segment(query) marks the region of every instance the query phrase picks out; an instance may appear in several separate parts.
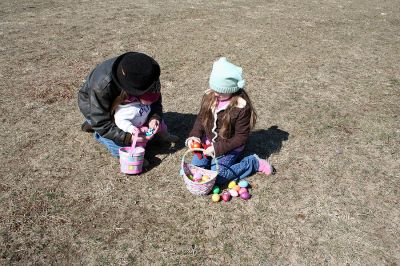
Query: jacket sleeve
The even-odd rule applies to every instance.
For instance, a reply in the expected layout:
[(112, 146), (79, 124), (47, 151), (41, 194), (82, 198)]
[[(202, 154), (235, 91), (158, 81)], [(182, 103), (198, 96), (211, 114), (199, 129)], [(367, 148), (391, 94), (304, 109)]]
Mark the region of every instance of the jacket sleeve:
[(233, 126), (234, 128), (234, 134), (232, 138), (226, 139), (219, 137), (217, 142), (213, 143), (215, 151), (215, 155), (218, 156), (222, 155), (239, 147), (245, 145), (249, 136), (250, 132), (250, 124), (251, 112), (250, 108), (245, 107), (241, 110)]
[(103, 137), (107, 138), (115, 142), (120, 145), (130, 145), (131, 139), (131, 134), (119, 129), (113, 121), (111, 114), (111, 106), (117, 95), (114, 95), (108, 84), (105, 88), (98, 86), (95, 87), (90, 90), (90, 121), (92, 126), (95, 131)]
[(193, 127), (189, 134), (189, 137), (196, 137), (201, 139), (204, 134), (205, 136), (205, 131), (201, 122), (201, 118), (200, 120), (199, 116), (198, 114)]
[(132, 134), (133, 129), (134, 130), (138, 128), (132, 123), (132, 118), (133, 118), (137, 115), (138, 111), (138, 109), (134, 107), (128, 106), (127, 106), (123, 108), (117, 107), (116, 111), (114, 115), (114, 121), (118, 128), (124, 131)]
[[(162, 94), (159, 99), (155, 102), (151, 104), (151, 110), (148, 117), (148, 121), (155, 119), (161, 122), (161, 121), (163, 118), (163, 113), (162, 98)], [(158, 80), (156, 84), (156, 89), (157, 91), (161, 91), (161, 84), (159, 80)]]

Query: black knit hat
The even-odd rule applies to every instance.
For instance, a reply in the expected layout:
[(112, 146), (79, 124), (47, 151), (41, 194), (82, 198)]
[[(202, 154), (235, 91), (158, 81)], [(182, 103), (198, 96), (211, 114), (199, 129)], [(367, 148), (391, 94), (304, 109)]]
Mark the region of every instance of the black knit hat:
[(159, 79), (160, 73), (160, 68), (158, 63), (154, 59), (147, 55), (142, 53), (134, 52), (128, 52), (118, 57), (114, 63), (112, 72), (113, 80), (122, 90), (126, 91), (129, 95), (136, 96), (140, 96), (148, 91), (152, 91), (154, 87), (156, 87)]

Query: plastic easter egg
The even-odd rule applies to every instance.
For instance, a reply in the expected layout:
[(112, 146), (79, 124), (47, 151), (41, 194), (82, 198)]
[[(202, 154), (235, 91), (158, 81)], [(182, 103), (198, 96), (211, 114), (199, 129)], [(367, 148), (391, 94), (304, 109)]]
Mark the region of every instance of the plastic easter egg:
[(191, 180), (193, 180), (193, 176), (191, 175), (190, 175), (187, 177)]
[(214, 202), (218, 202), (220, 199), (220, 195), (218, 194), (213, 194), (212, 197), (212, 201)]
[(237, 190), (235, 191), (239, 192), (240, 188), (240, 186), (236, 185), (231, 189)]
[(244, 193), (240, 194), (240, 197), (245, 200), (247, 200), (252, 196), (247, 192), (242, 192)]
[(202, 178), (202, 174), (199, 172), (197, 172), (193, 174), (193, 178), (196, 179), (201, 179)]
[(229, 192), (232, 197), (238, 197), (239, 195), (239, 194), (236, 190), (232, 189), (230, 189)]
[(231, 196), (229, 192), (224, 192), (222, 195), (222, 200), (225, 202), (229, 201), (231, 198)]
[(202, 182), (206, 182), (209, 181), (210, 177), (209, 179), (209, 176), (205, 175), (203, 176), (202, 177)]
[(240, 195), (244, 193), (248, 193), (248, 192), (247, 188), (242, 188), (244, 187), (240, 188), (239, 192), (239, 196)]
[(202, 181), (202, 179), (200, 178), (193, 178), (194, 183), (195, 182), (199, 182), (198, 183)]
[(236, 182), (235, 181), (231, 181), (228, 185), (228, 188), (231, 189), (235, 186), (236, 186)]
[(241, 180), (238, 184), (239, 186), (243, 188), (247, 188), (249, 185), (249, 183), (245, 180)]
[(219, 187), (217, 186), (215, 186), (212, 191), (213, 194), (219, 194), (221, 191)]
[(197, 142), (194, 142), (191, 147), (192, 148), (196, 148), (197, 149), (201, 148), (201, 144)]

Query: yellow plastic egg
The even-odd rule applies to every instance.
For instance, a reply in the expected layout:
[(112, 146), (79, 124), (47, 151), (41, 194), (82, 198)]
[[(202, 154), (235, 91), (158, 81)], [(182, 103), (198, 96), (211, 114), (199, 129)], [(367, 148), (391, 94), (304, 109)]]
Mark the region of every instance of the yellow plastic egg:
[(205, 182), (209, 181), (209, 176), (205, 175), (203, 176), (202, 177), (202, 182)]
[(212, 196), (212, 200), (213, 202), (217, 202), (220, 201), (220, 195), (218, 194), (213, 194)]
[(235, 181), (232, 181), (228, 184), (228, 188), (231, 189), (235, 186), (237, 185)]

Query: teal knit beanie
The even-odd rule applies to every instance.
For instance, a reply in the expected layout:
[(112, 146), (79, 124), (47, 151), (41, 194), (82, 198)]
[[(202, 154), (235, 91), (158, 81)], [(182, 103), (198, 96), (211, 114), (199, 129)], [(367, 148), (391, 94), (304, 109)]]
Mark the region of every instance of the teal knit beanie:
[(225, 57), (221, 57), (221, 58), (214, 62), (209, 81), (210, 88), (214, 91), (221, 93), (234, 93), (245, 86), (245, 81), (242, 77), (242, 68), (235, 65), (229, 62)]

